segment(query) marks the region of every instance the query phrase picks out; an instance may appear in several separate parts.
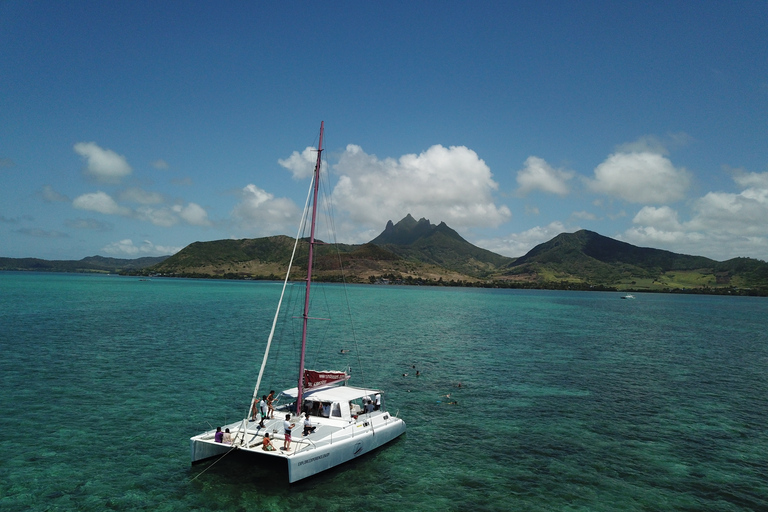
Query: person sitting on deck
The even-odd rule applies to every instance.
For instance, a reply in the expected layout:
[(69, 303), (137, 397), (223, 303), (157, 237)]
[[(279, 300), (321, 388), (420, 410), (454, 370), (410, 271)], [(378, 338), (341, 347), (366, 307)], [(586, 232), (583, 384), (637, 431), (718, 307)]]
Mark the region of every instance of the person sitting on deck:
[(265, 451), (275, 451), (275, 447), (272, 445), (271, 440), (269, 436), (269, 433), (265, 433), (262, 441), (263, 447), (262, 449)]
[(221, 430), (221, 427), (216, 427), (216, 432), (214, 437), (214, 441), (217, 443), (222, 443), (223, 441), (223, 434)]
[(374, 406), (371, 400), (368, 400), (366, 404), (365, 405), (365, 413), (370, 413), (374, 411)]
[(306, 414), (305, 412), (305, 418), (303, 422), (304, 427), (303, 432), (303, 436), (307, 436), (309, 434), (314, 433), (317, 427), (312, 425), (308, 411)]
[(232, 437), (229, 428), (226, 428), (222, 438), (222, 443), (231, 445), (232, 443)]

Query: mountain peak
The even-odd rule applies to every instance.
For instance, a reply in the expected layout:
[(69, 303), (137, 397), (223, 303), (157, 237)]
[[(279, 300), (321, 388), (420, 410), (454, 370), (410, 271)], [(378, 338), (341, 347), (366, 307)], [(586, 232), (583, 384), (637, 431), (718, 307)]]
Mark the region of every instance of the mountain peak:
[(429, 220), (422, 218), (417, 222), (410, 213), (395, 224), (389, 219), (383, 232), (371, 242), (377, 245), (393, 244), (396, 245), (409, 245), (420, 238), (427, 236), (433, 231), (434, 226), (430, 224)]
[(442, 220), (438, 226), (431, 224), (429, 220), (423, 217), (416, 221), (414, 217), (409, 213), (402, 219), (396, 223), (391, 220), (388, 221), (383, 232), (370, 242), (379, 245), (411, 245), (420, 240), (428, 238), (438, 233), (461, 242), (469, 243)]

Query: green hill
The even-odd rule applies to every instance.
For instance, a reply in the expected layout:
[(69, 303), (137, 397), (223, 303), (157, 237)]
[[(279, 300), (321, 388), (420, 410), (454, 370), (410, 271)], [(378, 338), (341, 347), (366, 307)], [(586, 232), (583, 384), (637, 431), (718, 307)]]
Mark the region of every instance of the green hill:
[(145, 257), (133, 259), (124, 259), (96, 256), (92, 256), (77, 260), (46, 260), (34, 258), (0, 258), (0, 270), (35, 271), (60, 272), (94, 272), (115, 273), (135, 271), (151, 266), (163, 261), (169, 256), (153, 257)]
[(663, 250), (639, 247), (584, 230), (573, 233), (562, 233), (548, 242), (539, 245), (506, 267), (500, 277), (509, 279), (542, 282), (565, 282), (611, 286), (619, 289), (646, 290), (678, 290), (695, 288), (768, 287), (768, 264), (755, 259), (741, 258), (720, 262), (704, 257), (679, 254)]
[(396, 254), (407, 260), (441, 267), (476, 279), (490, 277), (500, 268), (512, 263), (515, 259), (502, 256), (475, 246), (465, 240), (455, 231), (442, 222), (438, 225), (431, 224), (428, 220), (423, 218), (417, 221), (409, 214), (395, 225), (390, 220), (381, 234), (370, 242)]

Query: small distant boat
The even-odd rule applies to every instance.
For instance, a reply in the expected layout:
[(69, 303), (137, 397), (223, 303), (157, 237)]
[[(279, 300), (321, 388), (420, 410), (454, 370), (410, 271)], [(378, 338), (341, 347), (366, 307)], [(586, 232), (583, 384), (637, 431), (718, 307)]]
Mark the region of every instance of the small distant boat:
[[(288, 468), (288, 481), (292, 483), (349, 461), (384, 445), (406, 432), (406, 425), (402, 419), (386, 411), (382, 405), (382, 391), (374, 388), (346, 386), (350, 375), (342, 371), (317, 371), (305, 369), (308, 322), (312, 318), (309, 311), (314, 257), (315, 235), (323, 135), (323, 125), (321, 124), (317, 161), (310, 191), (313, 201), (307, 203), (304, 218), (311, 217), (308, 260), (302, 325), (301, 347), (296, 387), (283, 391), (275, 402), (283, 402), (274, 409), (274, 418), (264, 418), (264, 425), (260, 427), (257, 421), (249, 421), (259, 401), (259, 390), (283, 298), (281, 295), (253, 395), (245, 419), (220, 427), (231, 433), (231, 444), (222, 441), (222, 433), (211, 430), (192, 437), (190, 441), (191, 463), (225, 455), (232, 450), (248, 453), (254, 458), (267, 462), (281, 461)], [(304, 435), (294, 435), (288, 425), (301, 424), (302, 416), (306, 418)], [(289, 447), (266, 451), (272, 441), (289, 443)], [(283, 286), (283, 294), (288, 284), (293, 256)], [(286, 438), (286, 433), (294, 438), (289, 442)], [(295, 240), (297, 245), (301, 238), (300, 233)], [(340, 353), (344, 354), (350, 351), (342, 348)]]
[(635, 299), (635, 296), (630, 294), (619, 297), (622, 299)]

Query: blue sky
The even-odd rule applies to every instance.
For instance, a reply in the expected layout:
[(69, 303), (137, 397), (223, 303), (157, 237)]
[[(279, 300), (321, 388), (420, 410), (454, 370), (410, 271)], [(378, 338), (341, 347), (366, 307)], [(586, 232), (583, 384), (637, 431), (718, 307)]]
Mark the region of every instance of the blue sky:
[(97, 254), (128, 258), (172, 253), (195, 241), (294, 234), (305, 195), (320, 122), (325, 121), (325, 149), (339, 240), (364, 243), (407, 214), (449, 224), (475, 245), (509, 256), (519, 256), (560, 233), (587, 229), (634, 244), (724, 260), (743, 255), (768, 261), (768, 2), (589, 2), (27, 2), (8, 0), (0, 3), (0, 256), (76, 259)]

